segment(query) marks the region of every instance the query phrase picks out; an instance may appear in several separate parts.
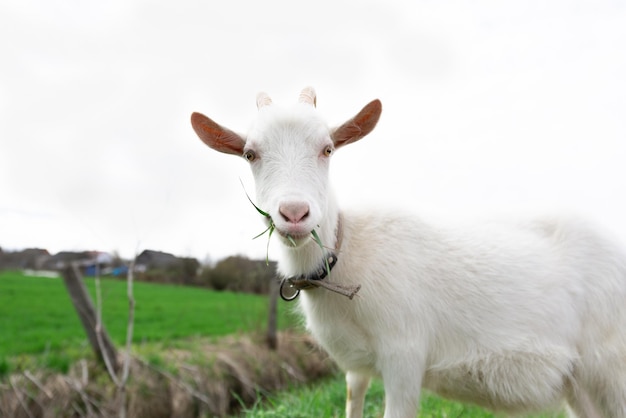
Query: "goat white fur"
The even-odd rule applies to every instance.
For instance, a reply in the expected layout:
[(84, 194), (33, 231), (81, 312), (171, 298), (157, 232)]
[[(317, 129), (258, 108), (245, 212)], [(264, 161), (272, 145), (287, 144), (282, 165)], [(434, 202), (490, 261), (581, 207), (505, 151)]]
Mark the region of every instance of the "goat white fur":
[(377, 99), (340, 127), (331, 131), (315, 112), (315, 92), (309, 87), (302, 92), (298, 105), (280, 109), (265, 93), (258, 96), (259, 115), (247, 137), (236, 134), (200, 114), (192, 114), (192, 125), (201, 140), (218, 151), (242, 156), (250, 162), (256, 185), (257, 205), (270, 214), (283, 245), (278, 270), (285, 277), (307, 274), (319, 268), (324, 258), (319, 246), (309, 237), (314, 228), (327, 247), (338, 246), (337, 233), (343, 235), (337, 263), (327, 280), (340, 285), (362, 285), (361, 290), (353, 300), (321, 288), (302, 291), (301, 302), (308, 329), (347, 374), (348, 395), (346, 413), (349, 418), (362, 417), (365, 394), (371, 377), (382, 377), (386, 395), (385, 418), (415, 418), (422, 386), (441, 395), (512, 414), (558, 408), (566, 401), (571, 413), (583, 417), (626, 417), (626, 255), (614, 244), (578, 220), (542, 219), (521, 223), (473, 225), (465, 229), (435, 227), (407, 214), (359, 212), (340, 212), (334, 195), (330, 192), (328, 171), (330, 158), (335, 149), (365, 137), (374, 128), (383, 109)]

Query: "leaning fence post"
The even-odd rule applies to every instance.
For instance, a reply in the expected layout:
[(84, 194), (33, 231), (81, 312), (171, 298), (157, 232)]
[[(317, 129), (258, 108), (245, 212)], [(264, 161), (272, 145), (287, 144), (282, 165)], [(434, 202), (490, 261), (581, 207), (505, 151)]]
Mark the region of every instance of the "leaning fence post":
[(69, 263), (62, 271), (64, 282), (80, 320), (86, 333), (91, 346), (99, 361), (105, 364), (107, 360), (115, 371), (119, 370), (116, 350), (103, 324), (97, 327), (97, 314), (91, 299), (82, 278), (82, 276), (76, 265)]
[(278, 345), (277, 328), (277, 314), (278, 292), (279, 292), (277, 279), (270, 280), (269, 293), (269, 307), (268, 322), (266, 340), (269, 349), (276, 350)]

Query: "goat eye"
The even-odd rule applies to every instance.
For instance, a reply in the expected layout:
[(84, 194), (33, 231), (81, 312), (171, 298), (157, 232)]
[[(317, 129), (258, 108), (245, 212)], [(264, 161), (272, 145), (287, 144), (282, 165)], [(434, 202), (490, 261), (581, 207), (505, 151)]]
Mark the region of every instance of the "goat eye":
[(332, 146), (327, 146), (324, 150), (324, 155), (328, 157), (329, 156), (332, 154), (333, 150)]
[(256, 159), (256, 155), (253, 150), (249, 150), (245, 152), (244, 151), (243, 157), (249, 162), (251, 162), (255, 160)]

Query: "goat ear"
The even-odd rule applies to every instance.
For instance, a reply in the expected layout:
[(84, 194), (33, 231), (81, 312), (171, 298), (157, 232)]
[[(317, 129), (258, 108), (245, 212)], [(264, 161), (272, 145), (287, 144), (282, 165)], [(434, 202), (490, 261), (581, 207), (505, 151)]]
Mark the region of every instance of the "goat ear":
[(382, 104), (377, 98), (368, 104), (354, 117), (339, 127), (335, 129), (332, 134), (332, 138), (336, 148), (346, 145), (359, 140), (370, 133), (376, 125), (382, 112)]
[(215, 150), (224, 153), (242, 156), (243, 152), (245, 141), (241, 136), (219, 125), (201, 113), (194, 112), (191, 116), (191, 123), (194, 130), (201, 140), (207, 145)]

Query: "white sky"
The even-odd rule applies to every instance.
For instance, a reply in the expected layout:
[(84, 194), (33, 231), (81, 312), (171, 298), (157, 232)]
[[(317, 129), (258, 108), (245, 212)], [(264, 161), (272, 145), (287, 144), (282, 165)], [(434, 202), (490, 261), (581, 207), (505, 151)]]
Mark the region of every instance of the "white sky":
[(199, 111), (234, 130), (245, 132), (256, 111), (255, 96), (260, 89), (269, 92), (275, 102), (294, 102), (302, 86), (313, 85), (318, 93), (318, 108), (333, 126), (343, 122), (374, 97), (382, 99), (384, 111), (375, 133), (335, 155), (332, 170), (333, 183), (344, 207), (379, 204), (452, 219), (490, 213), (521, 213), (562, 210), (582, 214), (609, 228), (626, 244), (626, 3), (620, 0), (456, 1), (452, 0), (380, 1), (199, 1), (154, 2), (133, 0), (97, 1), (4, 0), (0, 5), (0, 246), (6, 250), (40, 246), (50, 251), (92, 249), (120, 252), (124, 257), (144, 248), (215, 260), (236, 253), (264, 257), (265, 240), (250, 240), (264, 228), (238, 182), (240, 177), (251, 194), (254, 189), (245, 161), (208, 150), (196, 137), (189, 124), (190, 112)]

